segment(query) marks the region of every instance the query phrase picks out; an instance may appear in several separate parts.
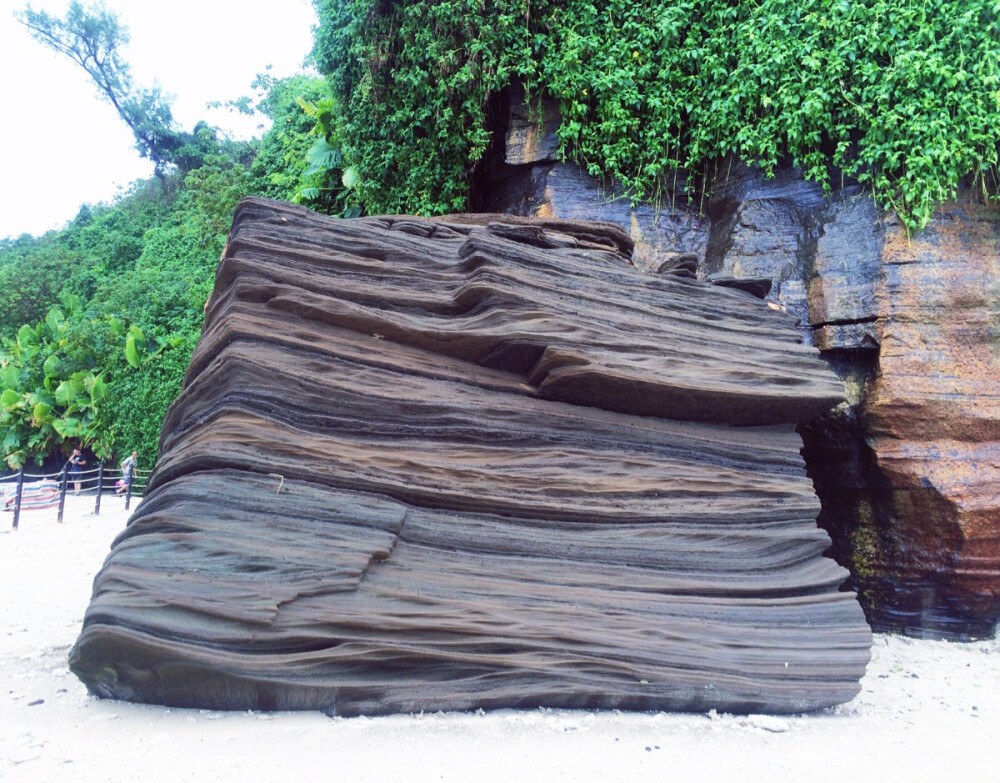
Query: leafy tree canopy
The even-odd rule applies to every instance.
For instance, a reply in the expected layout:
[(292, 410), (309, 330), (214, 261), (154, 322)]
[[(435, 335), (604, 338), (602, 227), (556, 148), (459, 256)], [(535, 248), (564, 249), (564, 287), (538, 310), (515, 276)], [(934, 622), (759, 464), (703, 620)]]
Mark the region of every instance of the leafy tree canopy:
[(176, 129), (169, 100), (157, 85), (142, 88), (133, 83), (130, 67), (121, 57), (119, 50), (129, 42), (128, 30), (100, 1), (88, 7), (74, 0), (70, 4), (64, 17), (56, 17), (44, 11), (33, 10), (30, 5), (14, 15), (40, 43), (68, 57), (87, 73), (105, 99), (109, 101), (132, 132), (138, 153), (153, 162), (156, 173), (161, 176), (169, 165), (177, 165), (183, 172), (199, 166), (205, 155), (215, 151), (219, 143), (215, 131), (202, 122), (190, 133)]

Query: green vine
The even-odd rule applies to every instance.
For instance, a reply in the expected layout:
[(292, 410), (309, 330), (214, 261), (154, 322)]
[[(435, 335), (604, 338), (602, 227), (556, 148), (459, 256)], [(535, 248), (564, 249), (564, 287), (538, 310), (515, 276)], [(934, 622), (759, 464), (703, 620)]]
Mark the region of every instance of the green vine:
[(677, 171), (699, 171), (728, 154), (759, 166), (769, 175), (785, 158), (829, 189), (834, 170), (869, 186), (883, 206), (894, 208), (911, 231), (927, 225), (936, 204), (953, 196), (963, 177), (995, 182), (1000, 131), (1000, 3), (995, 0), (676, 0), (570, 0), (566, 2), (466, 0), (399, 2), (360, 0), (315, 0), (320, 19), (314, 55), (343, 109), (344, 153), (358, 171), (357, 194), (371, 212), (437, 213), (465, 209), (470, 174), (487, 147), (486, 108), (489, 94), (518, 79), (534, 94), (547, 93), (560, 102), (562, 154), (597, 175), (618, 180), (636, 200), (655, 196)]

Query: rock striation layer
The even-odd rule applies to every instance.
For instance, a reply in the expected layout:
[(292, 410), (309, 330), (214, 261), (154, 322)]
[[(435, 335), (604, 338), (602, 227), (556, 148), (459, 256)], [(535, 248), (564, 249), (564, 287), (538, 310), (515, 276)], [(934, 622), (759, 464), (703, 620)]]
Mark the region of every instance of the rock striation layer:
[(72, 670), (99, 696), (180, 706), (233, 709), (323, 709), (335, 715), (536, 706), (795, 713), (852, 699), (869, 658), (870, 632), (854, 594), (837, 590), (848, 573), (822, 554), (831, 542), (815, 521), (820, 506), (803, 466), (795, 425), (841, 401), (842, 387), (787, 319), (747, 292), (632, 267), (630, 239), (613, 225), (491, 215), (335, 220), (277, 202), (246, 200), (237, 211), (184, 389), (165, 420), (160, 456), (145, 499), (103, 564), (71, 661)]

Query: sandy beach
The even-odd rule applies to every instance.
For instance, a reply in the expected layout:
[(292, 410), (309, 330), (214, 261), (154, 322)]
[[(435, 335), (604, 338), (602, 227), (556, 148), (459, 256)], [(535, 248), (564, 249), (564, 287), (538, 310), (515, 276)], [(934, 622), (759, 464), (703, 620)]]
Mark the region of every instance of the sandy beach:
[(3, 629), (0, 640), (0, 781), (125, 781), (280, 780), (407, 781), (666, 781), (671, 780), (808, 781), (938, 781), (947, 779), (1000, 780), (1000, 644), (996, 639), (962, 644), (877, 634), (861, 692), (853, 701), (822, 713), (791, 717), (544, 710), (464, 714), (442, 713), (373, 718), (330, 718), (320, 713), (231, 713), (146, 706), (95, 699), (68, 669), (67, 657), (81, 627), (93, 579), (128, 516), (121, 498), (105, 497), (100, 516), (93, 516), (93, 496), (68, 497), (65, 522), (57, 525), (54, 510), (24, 513), (18, 531), (11, 531), (11, 514), (0, 516), (0, 583), (3, 593)]

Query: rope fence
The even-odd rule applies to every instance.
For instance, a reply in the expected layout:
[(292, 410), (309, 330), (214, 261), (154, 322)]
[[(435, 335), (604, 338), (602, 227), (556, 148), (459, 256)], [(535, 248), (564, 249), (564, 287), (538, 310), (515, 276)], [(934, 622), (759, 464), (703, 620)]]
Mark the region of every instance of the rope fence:
[(17, 530), (21, 512), (25, 510), (41, 510), (57, 508), (57, 522), (63, 522), (66, 495), (70, 492), (75, 495), (93, 495), (95, 499), (94, 515), (99, 515), (102, 497), (111, 492), (125, 499), (125, 510), (129, 509), (133, 497), (142, 497), (151, 471), (132, 468), (128, 473), (115, 469), (107, 469), (102, 465), (92, 469), (69, 472), (68, 465), (58, 472), (45, 474), (28, 473), (22, 468), (16, 475), (0, 478), (0, 511), (13, 513), (12, 529)]

